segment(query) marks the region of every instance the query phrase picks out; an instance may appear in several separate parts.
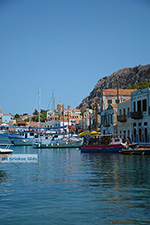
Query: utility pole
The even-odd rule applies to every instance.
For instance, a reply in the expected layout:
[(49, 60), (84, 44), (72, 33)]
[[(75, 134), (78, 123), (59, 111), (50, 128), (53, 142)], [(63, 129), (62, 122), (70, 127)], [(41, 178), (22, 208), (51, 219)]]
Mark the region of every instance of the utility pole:
[(95, 104), (96, 104), (96, 132), (97, 130), (98, 118), (98, 114), (97, 113), (98, 109), (97, 100)]
[(117, 81), (117, 104), (119, 104), (119, 91), (118, 78)]

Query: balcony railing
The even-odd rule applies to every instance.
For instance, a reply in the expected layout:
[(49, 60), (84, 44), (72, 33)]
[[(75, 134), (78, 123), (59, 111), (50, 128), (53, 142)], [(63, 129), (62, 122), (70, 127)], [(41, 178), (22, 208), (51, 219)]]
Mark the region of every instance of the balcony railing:
[(109, 127), (111, 125), (109, 124), (104, 124), (105, 127)]
[(127, 115), (118, 115), (117, 118), (118, 121), (121, 122), (126, 122), (127, 120)]
[(131, 112), (131, 118), (134, 119), (142, 119), (143, 117), (143, 112), (139, 111), (140, 112)]

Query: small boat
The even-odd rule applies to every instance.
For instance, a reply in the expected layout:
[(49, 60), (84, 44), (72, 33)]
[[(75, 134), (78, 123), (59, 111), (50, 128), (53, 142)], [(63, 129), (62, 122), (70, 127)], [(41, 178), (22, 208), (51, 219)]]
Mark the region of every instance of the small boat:
[(39, 148), (80, 148), (83, 144), (83, 140), (84, 142), (83, 138), (71, 137), (73, 138), (69, 137), (62, 137), (58, 135), (53, 135), (55, 136), (51, 136), (47, 138), (42, 138), (39, 140), (33, 143), (33, 146)]
[(131, 148), (134, 148), (138, 145), (135, 143), (131, 144), (123, 143), (123, 142), (122, 138), (117, 138), (119, 137), (114, 138), (107, 136), (97, 136), (93, 138), (93, 141), (90, 141), (90, 139), (88, 144), (81, 147), (81, 152), (86, 153), (107, 153), (114, 152), (119, 153), (119, 152), (123, 147), (127, 146)]
[(136, 154), (140, 155), (138, 154), (142, 155), (146, 155), (150, 154), (150, 148), (139, 147), (137, 148), (132, 149), (130, 148), (122, 148), (122, 150), (120, 150), (120, 153), (125, 154), (133, 154), (136, 155), (134, 154), (138, 155)]
[(0, 148), (0, 162), (4, 161), (9, 155), (13, 153), (13, 150), (11, 149), (9, 149), (9, 145), (6, 146), (8, 147), (4, 148), (6, 149)]

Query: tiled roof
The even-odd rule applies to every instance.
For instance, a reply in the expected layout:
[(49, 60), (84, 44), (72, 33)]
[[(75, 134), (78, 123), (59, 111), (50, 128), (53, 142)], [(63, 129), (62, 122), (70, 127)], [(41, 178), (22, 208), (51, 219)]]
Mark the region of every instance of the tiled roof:
[(3, 116), (12, 116), (9, 114), (3, 114)]
[[(137, 90), (138, 89), (119, 89), (119, 95), (131, 95), (131, 92), (133, 92)], [(103, 91), (103, 95), (117, 95), (117, 89), (104, 89)]]
[(117, 108), (117, 104), (112, 104), (110, 105), (114, 108)]
[(127, 101), (120, 102), (123, 103), (128, 102), (132, 100), (130, 99), (125, 100)]
[(80, 112), (80, 110), (75, 108), (76, 109), (74, 109), (71, 111)]

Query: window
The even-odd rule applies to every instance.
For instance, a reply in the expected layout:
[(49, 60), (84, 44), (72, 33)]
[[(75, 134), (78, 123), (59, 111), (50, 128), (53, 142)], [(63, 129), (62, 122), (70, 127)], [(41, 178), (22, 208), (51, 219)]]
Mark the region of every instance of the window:
[(123, 115), (125, 115), (125, 109), (123, 109)]
[(120, 116), (121, 114), (121, 109), (119, 110), (120, 112)]
[(111, 124), (113, 124), (113, 114), (111, 114)]
[(141, 100), (137, 101), (137, 111), (140, 112), (141, 112)]
[(136, 104), (137, 103), (133, 102), (133, 112), (136, 112)]
[(108, 104), (112, 104), (112, 100), (108, 100)]
[(143, 111), (147, 111), (147, 99), (145, 99), (142, 101), (143, 105)]
[(128, 108), (128, 113), (130, 113), (130, 108)]

